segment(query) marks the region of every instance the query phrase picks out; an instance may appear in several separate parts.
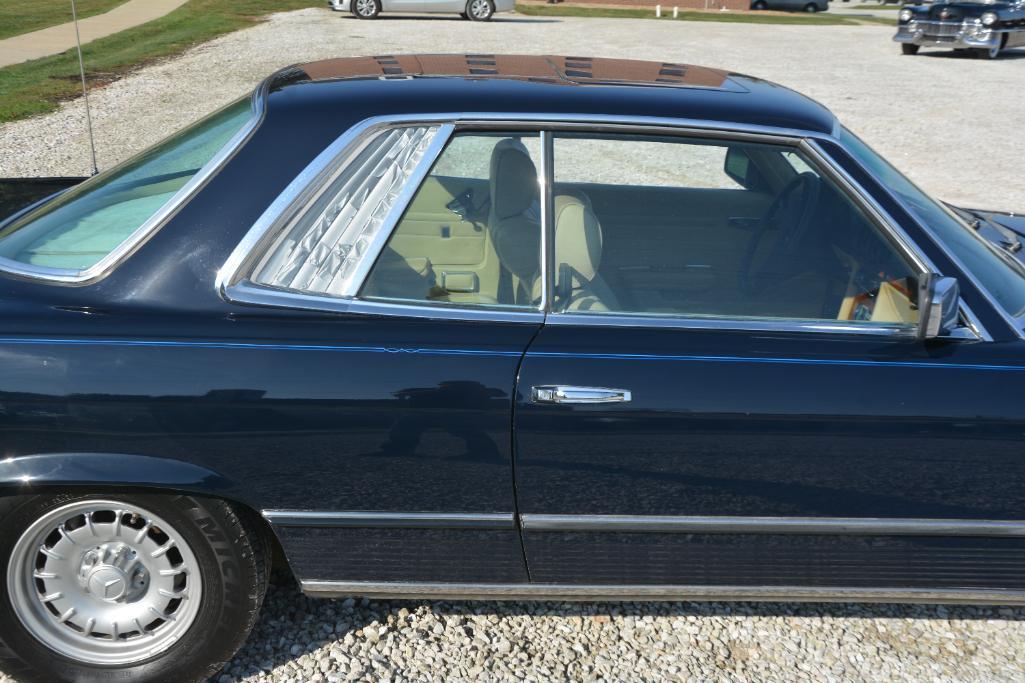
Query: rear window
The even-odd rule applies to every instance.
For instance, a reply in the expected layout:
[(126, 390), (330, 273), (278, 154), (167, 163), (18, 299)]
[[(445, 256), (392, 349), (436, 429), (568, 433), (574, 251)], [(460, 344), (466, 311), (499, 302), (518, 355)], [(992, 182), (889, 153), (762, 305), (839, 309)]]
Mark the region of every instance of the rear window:
[(249, 100), (241, 100), (217, 112), (132, 159), (89, 180), (0, 229), (0, 267), (46, 276), (83, 276), (124, 245), (130, 245), (144, 238), (163, 218), (161, 211), (194, 189), (189, 183), (245, 125), (253, 114)]

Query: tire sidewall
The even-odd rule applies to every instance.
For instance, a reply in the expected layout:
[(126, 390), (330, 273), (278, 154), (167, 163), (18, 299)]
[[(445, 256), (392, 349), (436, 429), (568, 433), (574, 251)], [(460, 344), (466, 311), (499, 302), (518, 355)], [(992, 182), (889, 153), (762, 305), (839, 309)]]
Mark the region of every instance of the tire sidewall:
[[(206, 505), (188, 496), (157, 496), (142, 494), (105, 494), (29, 496), (4, 516), (4, 523), (0, 528), (0, 624), (9, 625), (0, 632), (0, 649), (7, 648), (6, 657), (13, 655), (27, 666), (29, 680), (50, 681), (181, 681), (200, 680), (215, 672), (220, 663), (230, 658), (239, 644), (239, 634), (248, 635), (251, 591), (247, 590), (257, 579), (250, 554), (249, 562), (232, 539), (230, 519), (225, 519), (221, 505)], [(26, 528), (42, 514), (68, 503), (89, 499), (118, 500), (155, 512), (173, 526), (193, 551), (202, 580), (202, 594), (196, 619), (179, 641), (151, 659), (130, 665), (110, 667), (87, 665), (65, 657), (46, 647), (24, 628), (11, 603), (7, 583), (13, 546)]]

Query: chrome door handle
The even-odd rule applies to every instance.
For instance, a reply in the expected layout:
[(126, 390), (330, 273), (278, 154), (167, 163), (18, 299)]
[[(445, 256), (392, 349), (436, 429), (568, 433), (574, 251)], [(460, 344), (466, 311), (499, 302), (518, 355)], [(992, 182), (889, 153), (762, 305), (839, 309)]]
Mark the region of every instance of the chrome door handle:
[(595, 387), (587, 387), (556, 385), (545, 385), (532, 387), (532, 401), (536, 403), (579, 404), (594, 404), (628, 402), (632, 399), (631, 392), (627, 390)]

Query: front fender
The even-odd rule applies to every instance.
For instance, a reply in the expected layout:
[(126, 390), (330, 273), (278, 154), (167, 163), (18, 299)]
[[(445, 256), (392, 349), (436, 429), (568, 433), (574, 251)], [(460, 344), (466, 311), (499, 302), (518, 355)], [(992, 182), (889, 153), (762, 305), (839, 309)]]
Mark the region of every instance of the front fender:
[(173, 490), (177, 492), (216, 495), (227, 498), (236, 498), (234, 483), (220, 475), (203, 467), (183, 461), (142, 455), (110, 453), (47, 453), (4, 458), (0, 462), (0, 494), (31, 494), (42, 488), (98, 486), (107, 487), (140, 487)]

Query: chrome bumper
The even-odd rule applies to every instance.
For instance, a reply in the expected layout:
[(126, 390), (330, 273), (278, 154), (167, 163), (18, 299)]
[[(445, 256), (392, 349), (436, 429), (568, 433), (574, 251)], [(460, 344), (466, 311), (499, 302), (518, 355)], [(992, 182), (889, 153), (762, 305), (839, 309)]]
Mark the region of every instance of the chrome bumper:
[(350, 10), (350, 0), (328, 0), (328, 6), (332, 9), (336, 11), (346, 11), (346, 12)]
[(928, 47), (965, 48), (991, 48), (1000, 44), (1001, 32), (987, 29), (976, 23), (925, 21), (912, 21), (905, 25), (901, 25), (893, 39), (896, 42)]

